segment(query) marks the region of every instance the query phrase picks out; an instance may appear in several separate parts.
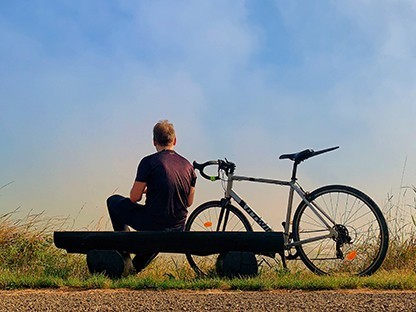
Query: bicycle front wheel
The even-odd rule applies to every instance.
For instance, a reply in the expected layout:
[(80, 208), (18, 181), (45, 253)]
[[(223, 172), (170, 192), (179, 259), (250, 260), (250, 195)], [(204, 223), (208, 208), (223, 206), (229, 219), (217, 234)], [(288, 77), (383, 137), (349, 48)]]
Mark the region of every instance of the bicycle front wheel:
[[(217, 227), (221, 231), (252, 231), (252, 228), (249, 222), (242, 212), (235, 207), (231, 205), (226, 206), (222, 220), (220, 220), (221, 205), (221, 201), (211, 201), (203, 204), (196, 208), (189, 216), (185, 226), (185, 231), (217, 231)], [(190, 265), (197, 274), (197, 275), (204, 276), (215, 273), (216, 263), (219, 254), (214, 254), (206, 256), (201, 256), (186, 254), (187, 259)], [(227, 220), (224, 219), (227, 214), (227, 210), (229, 213)]]
[[(338, 185), (331, 185), (317, 189), (306, 197), (313, 207), (318, 207), (323, 211), (316, 214), (305, 201), (301, 202), (295, 213), (293, 221), (293, 239), (294, 243), (306, 241), (296, 246), (299, 256), (307, 267), (312, 271), (318, 274), (327, 274), (342, 273), (361, 276), (373, 274), (381, 265), (386, 255), (388, 247), (388, 231), (386, 221), (376, 203), (366, 195), (360, 191), (351, 187)], [(331, 232), (321, 219), (329, 224), (334, 235), (326, 238), (319, 238)], [(330, 219), (336, 222), (331, 224)]]

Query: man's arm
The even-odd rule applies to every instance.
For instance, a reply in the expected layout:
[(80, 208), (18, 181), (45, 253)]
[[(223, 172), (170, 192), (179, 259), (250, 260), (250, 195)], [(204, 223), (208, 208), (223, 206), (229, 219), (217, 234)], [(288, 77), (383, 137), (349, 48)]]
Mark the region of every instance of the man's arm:
[(135, 181), (130, 192), (130, 200), (133, 202), (137, 202), (141, 200), (142, 198), (143, 193), (147, 192), (146, 191), (146, 182)]
[(193, 204), (195, 191), (195, 187), (191, 187), (190, 190), (190, 192), (187, 199), (188, 204), (188, 208), (189, 207)]

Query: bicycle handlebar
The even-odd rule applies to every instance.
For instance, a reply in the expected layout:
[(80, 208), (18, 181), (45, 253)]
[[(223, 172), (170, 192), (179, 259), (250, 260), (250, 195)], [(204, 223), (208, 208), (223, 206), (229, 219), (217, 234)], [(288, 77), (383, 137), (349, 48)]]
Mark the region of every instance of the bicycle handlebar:
[[(198, 170), (200, 171), (201, 176), (208, 180), (213, 181), (219, 180), (220, 178), (219, 173), (220, 169), (225, 171), (227, 175), (234, 172), (235, 168), (235, 164), (226, 160), (217, 160), (215, 161), (208, 161), (204, 163), (200, 164), (195, 161), (193, 161), (193, 167)], [(211, 165), (218, 165), (218, 174), (215, 176), (211, 176), (207, 175), (204, 171), (205, 168)]]
[(204, 163), (200, 164), (195, 161), (193, 161), (193, 165), (194, 169), (196, 169), (200, 171), (201, 176), (208, 180), (215, 181), (219, 179), (219, 175), (215, 176), (208, 176), (204, 171), (205, 167), (212, 165), (218, 165), (218, 161), (208, 161)]

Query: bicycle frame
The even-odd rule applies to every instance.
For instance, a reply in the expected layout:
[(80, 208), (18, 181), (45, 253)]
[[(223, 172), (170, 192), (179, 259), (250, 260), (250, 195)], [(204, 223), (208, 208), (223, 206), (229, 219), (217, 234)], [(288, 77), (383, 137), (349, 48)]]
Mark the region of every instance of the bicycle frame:
[[(239, 205), (264, 231), (269, 232), (273, 230), (232, 188), (234, 181), (246, 181), (250, 182), (272, 184), (290, 187), (288, 199), (287, 211), (284, 226), (284, 240), (285, 248), (289, 249), (295, 246), (328, 238), (332, 238), (337, 236), (337, 232), (333, 228), (336, 222), (315, 203), (308, 200), (306, 193), (297, 182), (296, 175), (296, 164), (294, 167), (291, 181), (286, 181), (270, 179), (241, 176), (237, 176), (232, 173), (228, 173), (227, 186), (225, 193), (225, 200), (229, 201), (232, 197)], [(289, 242), (290, 234), (290, 223), (292, 215), (294, 193), (296, 192), (300, 197), (327, 228), (329, 232), (328, 234), (295, 242)], [(223, 210), (220, 214), (220, 221), (223, 216)], [(228, 220), (228, 216), (226, 215), (224, 220)]]

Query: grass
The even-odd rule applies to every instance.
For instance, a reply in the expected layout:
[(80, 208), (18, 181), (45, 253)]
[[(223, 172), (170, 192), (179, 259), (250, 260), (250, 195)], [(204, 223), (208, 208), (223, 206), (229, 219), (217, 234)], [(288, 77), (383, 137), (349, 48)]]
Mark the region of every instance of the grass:
[(289, 290), (329, 290), (352, 289), (403, 290), (416, 290), (416, 223), (412, 213), (416, 206), (415, 201), (416, 187), (401, 188), (399, 196), (389, 196), (382, 208), (389, 224), (390, 236), (390, 248), (382, 268), (375, 274), (369, 277), (331, 276), (317, 276), (299, 266), (292, 266), (288, 273), (277, 267), (262, 270), (260, 274), (254, 278), (230, 279), (215, 277), (197, 278), (183, 256), (160, 255), (149, 267), (139, 274), (113, 280), (101, 275), (91, 275), (87, 269), (85, 255), (69, 254), (55, 247), (52, 238), (52, 231), (56, 229), (62, 230), (64, 220), (46, 218), (43, 213), (29, 214), (22, 218), (16, 218), (16, 211), (0, 215), (0, 289), (40, 289), (44, 288), (101, 289), (165, 290), (169, 289), (184, 290), (205, 290), (209, 289), (255, 291), (284, 289)]
[(101, 275), (88, 275), (84, 277), (72, 277), (66, 278), (37, 275), (26, 275), (8, 272), (0, 275), (0, 289), (7, 290), (20, 289), (67, 288), (80, 290), (85, 289), (119, 289), (142, 290), (210, 290), (214, 289), (223, 290), (256, 291), (283, 290), (304, 290), (308, 291), (325, 290), (360, 289), (387, 290), (416, 290), (416, 273), (407, 271), (381, 271), (369, 277), (325, 276), (318, 276), (308, 272), (300, 274), (293, 273), (268, 275), (260, 275), (256, 277), (243, 279), (207, 278), (197, 278), (179, 279), (166, 277), (162, 278), (137, 275), (114, 280)]

